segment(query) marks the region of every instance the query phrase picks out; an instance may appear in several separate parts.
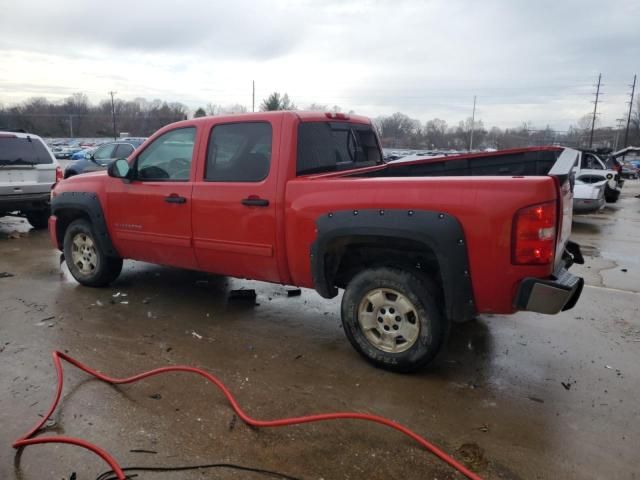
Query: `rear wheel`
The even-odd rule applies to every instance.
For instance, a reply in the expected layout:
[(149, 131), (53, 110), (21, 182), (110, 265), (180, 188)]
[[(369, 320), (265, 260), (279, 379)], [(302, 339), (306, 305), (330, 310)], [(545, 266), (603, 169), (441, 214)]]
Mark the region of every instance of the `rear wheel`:
[(448, 330), (446, 320), (435, 301), (439, 296), (439, 289), (429, 278), (419, 272), (388, 267), (379, 267), (366, 270), (356, 275), (347, 286), (342, 301), (342, 320), (345, 333), (355, 349), (374, 365), (391, 371), (408, 372), (420, 369), (433, 360), (442, 347)]
[(118, 277), (122, 269), (123, 259), (108, 256), (101, 250), (90, 223), (82, 218), (71, 223), (65, 233), (63, 248), (66, 262), (73, 277), (80, 283), (87, 286), (96, 287), (106, 286)]
[(27, 219), (34, 229), (43, 229), (47, 228), (48, 224), (48, 220), (50, 215), (50, 213), (48, 209), (44, 210), (40, 210), (30, 211), (26, 212)]

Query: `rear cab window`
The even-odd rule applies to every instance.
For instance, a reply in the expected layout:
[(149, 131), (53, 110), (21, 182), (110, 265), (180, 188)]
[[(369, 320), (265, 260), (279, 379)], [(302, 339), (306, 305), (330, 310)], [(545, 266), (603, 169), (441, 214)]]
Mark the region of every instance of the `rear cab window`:
[(331, 172), (375, 165), (382, 163), (381, 150), (375, 133), (371, 125), (342, 122), (333, 122), (320, 121), (316, 122), (302, 122), (298, 128), (298, 141), (296, 175)]
[(38, 138), (26, 137), (6, 136), (0, 135), (0, 165), (29, 165), (52, 164), (53, 162), (51, 155), (42, 141)]

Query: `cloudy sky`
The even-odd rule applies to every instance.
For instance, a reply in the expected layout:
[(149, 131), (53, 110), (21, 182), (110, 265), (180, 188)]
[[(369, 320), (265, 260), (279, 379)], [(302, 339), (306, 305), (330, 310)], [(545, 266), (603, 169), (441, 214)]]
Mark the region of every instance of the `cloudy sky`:
[(477, 115), (486, 125), (515, 126), (526, 120), (536, 126), (564, 129), (592, 110), (594, 86), (599, 72), (603, 75), (602, 125), (614, 125), (623, 114), (634, 73), (640, 73), (640, 0), (483, 0), (291, 0), (176, 1), (160, 0), (97, 1), (89, 0), (0, 0), (0, 103), (11, 105), (33, 96), (61, 99), (76, 91), (85, 92), (94, 103), (107, 98), (107, 92), (114, 89), (120, 99), (140, 97), (182, 102), (195, 109), (210, 102), (223, 105), (239, 103), (251, 108), (251, 81), (256, 80), (256, 104), (273, 91), (287, 92), (299, 108), (314, 103), (334, 105), (372, 117), (400, 111), (424, 121), (438, 116), (453, 124), (471, 115), (474, 94), (478, 97)]

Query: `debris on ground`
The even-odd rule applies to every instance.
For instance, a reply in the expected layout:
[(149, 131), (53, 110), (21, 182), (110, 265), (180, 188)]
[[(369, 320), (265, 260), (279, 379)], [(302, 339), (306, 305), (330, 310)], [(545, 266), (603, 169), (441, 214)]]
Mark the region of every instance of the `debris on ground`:
[(191, 331), (191, 335), (195, 338), (199, 340), (202, 340), (203, 338), (203, 336), (194, 331)]
[(0, 278), (7, 278), (14, 277), (15, 275), (11, 273), (7, 272), (0, 272)]
[(255, 289), (237, 289), (229, 291), (229, 299), (238, 300), (255, 299), (257, 296)]
[(460, 446), (456, 453), (465, 465), (473, 470), (477, 471), (486, 467), (488, 463), (484, 455), (484, 451), (477, 443), (467, 443)]
[(160, 393), (156, 393), (151, 395), (148, 397), (155, 400), (160, 400), (162, 397)]
[(293, 289), (287, 289), (287, 293), (288, 297), (293, 297), (302, 295), (301, 294), (301, 289), (297, 288)]
[(132, 450), (128, 450), (132, 453), (140, 453), (153, 454), (157, 454), (157, 451), (142, 449), (130, 449)]
[(231, 419), (229, 423), (229, 431), (233, 431), (235, 427), (237, 421), (237, 417), (236, 414), (233, 414)]
[(528, 399), (535, 402), (540, 403), (544, 403), (544, 400), (537, 397), (532, 396), (528, 396), (527, 399)]

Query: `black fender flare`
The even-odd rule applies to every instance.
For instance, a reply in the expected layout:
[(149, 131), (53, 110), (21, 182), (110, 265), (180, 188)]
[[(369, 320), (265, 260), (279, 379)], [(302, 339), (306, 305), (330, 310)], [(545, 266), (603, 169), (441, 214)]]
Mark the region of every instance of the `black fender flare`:
[(470, 267), (463, 228), (457, 218), (447, 213), (423, 210), (391, 209), (367, 209), (329, 212), (316, 219), (317, 237), (311, 247), (310, 253), (312, 276), (316, 291), (325, 298), (333, 298), (339, 293), (333, 281), (333, 273), (326, 261), (326, 253), (333, 242), (342, 238), (372, 237), (382, 237), (388, 239), (408, 239), (421, 243), (435, 254), (439, 265), (445, 301), (445, 314), (454, 321), (463, 321), (473, 318), (476, 313), (471, 281)]
[[(97, 237), (96, 239), (102, 251), (108, 256), (115, 257), (120, 257), (112, 243), (107, 227), (102, 207), (98, 195), (92, 192), (63, 192), (56, 195), (51, 202), (51, 211), (52, 215), (60, 216), (66, 210), (72, 210), (81, 211), (89, 217), (95, 233)], [(57, 235), (64, 235), (64, 232), (56, 232)]]

